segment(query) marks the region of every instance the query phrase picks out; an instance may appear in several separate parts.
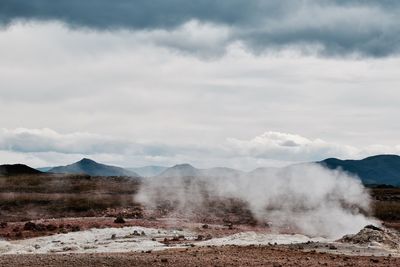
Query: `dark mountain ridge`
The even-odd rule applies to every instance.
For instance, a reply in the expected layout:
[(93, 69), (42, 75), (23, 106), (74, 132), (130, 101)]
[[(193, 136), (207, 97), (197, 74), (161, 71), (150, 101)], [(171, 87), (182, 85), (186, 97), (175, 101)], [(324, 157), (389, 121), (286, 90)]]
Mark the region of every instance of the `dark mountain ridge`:
[(20, 175), (24, 175), (41, 174), (42, 172), (40, 171), (23, 164), (6, 164), (4, 165), (0, 165), (0, 177), (1, 175), (5, 176)]
[(335, 158), (329, 158), (319, 162), (316, 162), (319, 164), (330, 169), (340, 169), (351, 174), (356, 175), (360, 178), (363, 183), (367, 185), (382, 184), (397, 186), (400, 186), (400, 156), (396, 155), (376, 155), (360, 160), (342, 160)]
[(127, 170), (123, 168), (98, 163), (89, 159), (85, 158), (77, 162), (69, 165), (56, 167), (52, 168), (47, 172), (52, 173), (75, 174), (86, 174), (92, 176), (122, 176), (137, 177), (141, 177), (137, 173)]

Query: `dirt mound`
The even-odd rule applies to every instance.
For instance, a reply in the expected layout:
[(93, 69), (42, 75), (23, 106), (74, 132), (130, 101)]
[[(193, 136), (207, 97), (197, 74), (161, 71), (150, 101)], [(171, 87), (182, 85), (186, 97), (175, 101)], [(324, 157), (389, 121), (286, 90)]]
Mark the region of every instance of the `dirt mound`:
[(372, 225), (367, 225), (355, 235), (346, 235), (337, 241), (339, 242), (356, 244), (368, 246), (369, 245), (378, 245), (387, 247), (391, 249), (400, 249), (400, 235), (397, 231), (384, 228), (377, 227)]

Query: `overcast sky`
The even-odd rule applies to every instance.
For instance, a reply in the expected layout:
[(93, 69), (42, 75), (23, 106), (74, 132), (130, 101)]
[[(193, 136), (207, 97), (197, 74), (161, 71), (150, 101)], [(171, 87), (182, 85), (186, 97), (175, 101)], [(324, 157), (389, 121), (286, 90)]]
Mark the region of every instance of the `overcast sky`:
[(148, 165), (170, 165), (187, 162), (199, 167), (227, 166), (247, 170), (262, 166), (276, 166), (297, 162), (321, 160), (328, 157), (358, 158), (381, 153), (400, 154), (400, 1), (383, 0), (379, 1), (290, 1), (208, 0), (198, 1), (176, 0), (63, 1), (45, 0), (0, 0), (0, 163), (25, 163), (35, 167), (67, 164), (86, 156), (105, 163), (129, 167)]

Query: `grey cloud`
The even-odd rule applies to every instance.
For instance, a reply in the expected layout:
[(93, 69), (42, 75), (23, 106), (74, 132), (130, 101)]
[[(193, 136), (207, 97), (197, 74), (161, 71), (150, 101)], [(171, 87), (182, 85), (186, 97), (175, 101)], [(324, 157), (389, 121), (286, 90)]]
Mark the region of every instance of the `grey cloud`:
[[(345, 1), (341, 0), (333, 1), (293, 1), (285, 0), (281, 1), (211, 0), (196, 1), (176, 0), (170, 1), (156, 0), (152, 1), (142, 0), (133, 1), (123, 0), (118, 1), (96, 0), (81, 1), (77, 0), (62, 1), (46, 0), (3, 0), (0, 4), (0, 21), (4, 25), (9, 25), (16, 21), (29, 21), (33, 20), (46, 21), (60, 20), (73, 28), (82, 28), (98, 30), (109, 30), (122, 29), (151, 31), (160, 29), (167, 30), (174, 29), (190, 21), (214, 24), (230, 28), (232, 32), (228, 42), (222, 44), (226, 45), (238, 41), (243, 43), (254, 52), (274, 51), (289, 47), (299, 48), (303, 51), (315, 53), (315, 48), (321, 55), (334, 56), (359, 55), (373, 57), (381, 57), (399, 53), (400, 44), (400, 22), (398, 18), (400, 14), (400, 3), (396, 1), (363, 1), (357, 0)], [(192, 48), (184, 47), (185, 51), (197, 52), (203, 48), (193, 43)], [(174, 45), (174, 49), (179, 49), (179, 45)], [(216, 46), (217, 51), (221, 50)]]
[(60, 133), (49, 128), (38, 129), (16, 128), (18, 129), (0, 129), (0, 150), (11, 151), (25, 153), (45, 153), (52, 152), (66, 154), (77, 154), (86, 155), (103, 154), (132, 155), (146, 157), (144, 156), (155, 157), (173, 157), (180, 154), (193, 155), (200, 153), (206, 153), (207, 149), (203, 149), (196, 146), (171, 146), (166, 144), (156, 143), (144, 143), (134, 142), (130, 140), (122, 139), (103, 135), (84, 132), (64, 133)]
[(89, 154), (98, 153), (122, 153), (126, 148), (126, 144), (119, 140), (95, 134), (85, 133), (76, 133), (62, 134), (50, 129), (30, 129), (20, 128), (11, 130), (3, 129), (0, 132), (0, 149), (5, 150), (27, 153), (28, 152), (51, 152), (64, 153), (68, 154), (73, 153)]

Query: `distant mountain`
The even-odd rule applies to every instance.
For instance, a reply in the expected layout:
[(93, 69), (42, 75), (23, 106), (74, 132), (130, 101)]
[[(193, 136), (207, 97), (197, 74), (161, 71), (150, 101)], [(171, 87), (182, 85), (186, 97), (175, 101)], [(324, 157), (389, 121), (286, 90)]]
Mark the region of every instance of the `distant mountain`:
[(179, 177), (177, 176), (184, 177), (195, 177), (201, 175), (201, 174), (200, 170), (196, 168), (189, 164), (180, 164), (169, 168), (162, 172), (159, 176), (164, 177)]
[(77, 174), (86, 174), (92, 176), (122, 176), (137, 177), (141, 177), (137, 173), (125, 169), (120, 167), (111, 166), (103, 164), (98, 163), (92, 160), (85, 158), (70, 165), (55, 167), (49, 170), (48, 172), (53, 173)]
[(178, 177), (176, 176), (185, 177), (227, 177), (238, 176), (244, 173), (238, 170), (223, 167), (219, 167), (207, 169), (200, 169), (196, 168), (189, 164), (180, 164), (169, 168), (162, 172), (159, 176), (164, 177)]
[(6, 176), (11, 175), (23, 175), (30, 174), (28, 175), (34, 174), (38, 174), (42, 173), (41, 171), (37, 170), (26, 165), (20, 164), (15, 164), (11, 165), (5, 164), (7, 165), (0, 165), (0, 176), (2, 175)]
[(378, 155), (359, 160), (342, 160), (334, 158), (330, 158), (322, 161), (318, 163), (330, 169), (341, 169), (349, 173), (356, 175), (361, 179), (364, 184), (369, 185), (383, 184), (396, 186), (400, 186), (400, 156), (394, 155)]
[(156, 176), (160, 174), (167, 169), (168, 169), (168, 167), (160, 166), (145, 166), (145, 167), (127, 168), (126, 169), (137, 173), (138, 174), (143, 177), (151, 177)]
[(42, 172), (47, 172), (54, 167), (38, 167), (40, 168), (36, 168), (34, 169), (38, 170)]

